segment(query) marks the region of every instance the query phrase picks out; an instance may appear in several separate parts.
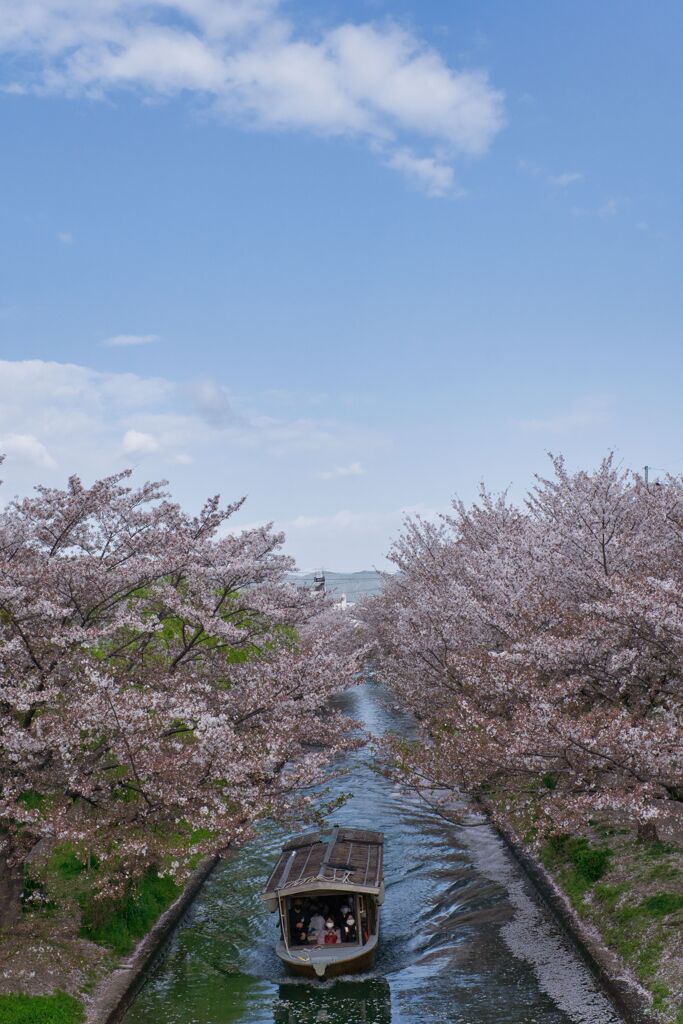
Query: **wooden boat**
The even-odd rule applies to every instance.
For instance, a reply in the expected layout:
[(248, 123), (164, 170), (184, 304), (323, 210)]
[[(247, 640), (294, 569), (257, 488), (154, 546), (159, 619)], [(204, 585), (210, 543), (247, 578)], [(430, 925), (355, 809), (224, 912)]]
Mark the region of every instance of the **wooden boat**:
[[(276, 953), (292, 974), (322, 978), (365, 971), (372, 966), (378, 942), (380, 910), (384, 896), (383, 867), (383, 833), (338, 826), (326, 831), (309, 833), (295, 837), (285, 844), (262, 893), (262, 898), (271, 912), (278, 912), (281, 937), (276, 945)], [(334, 922), (334, 929), (320, 929), (320, 920), (326, 918)]]

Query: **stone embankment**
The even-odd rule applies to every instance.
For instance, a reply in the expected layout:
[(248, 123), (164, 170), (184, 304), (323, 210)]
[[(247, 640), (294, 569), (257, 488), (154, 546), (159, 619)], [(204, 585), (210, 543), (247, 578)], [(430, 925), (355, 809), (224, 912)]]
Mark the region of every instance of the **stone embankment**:
[(86, 1002), (87, 1024), (117, 1024), (122, 1018), (144, 982), (147, 972), (160, 954), (172, 933), (188, 911), (202, 887), (221, 859), (220, 854), (205, 860), (190, 877), (181, 895), (160, 917), (145, 937), (137, 946), (130, 957), (121, 963), (98, 987), (94, 993)]
[[(683, 849), (678, 832), (668, 829), (666, 840), (643, 841), (629, 828), (586, 825), (586, 835), (547, 842), (539, 847), (521, 814), (518, 821), (509, 803), (501, 800), (479, 802), (520, 865), (539, 891), (628, 1024), (683, 1024)], [(588, 856), (590, 868), (600, 867), (592, 877), (581, 873)]]
[(640, 985), (618, 955), (609, 948), (598, 931), (581, 918), (566, 895), (535, 853), (517, 837), (512, 829), (498, 822), (496, 828), (508, 847), (560, 922), (565, 931), (628, 1024), (661, 1024), (661, 1018), (652, 1012), (650, 995), (644, 987)]

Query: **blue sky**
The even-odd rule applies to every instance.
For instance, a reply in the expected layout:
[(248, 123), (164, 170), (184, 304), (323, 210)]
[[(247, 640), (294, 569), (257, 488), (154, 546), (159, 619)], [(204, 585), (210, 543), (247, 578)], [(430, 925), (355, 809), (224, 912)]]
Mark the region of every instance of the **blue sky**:
[(169, 478), (174, 495), (192, 508), (208, 493), (249, 497), (238, 522), (276, 521), (302, 568), (356, 569), (379, 565), (405, 510), (444, 510), (453, 494), (472, 499), (481, 479), (520, 498), (550, 451), (564, 451), (571, 465), (592, 464), (614, 446), (625, 465), (681, 471), (681, 147), (683, 72), (679, 58), (683, 10), (678, 2), (433, 2), (429, 0), (172, 0), (167, 4), (131, 0), (0, 0), (0, 448), (6, 451), (4, 498), (77, 471), (87, 480), (130, 464), (138, 477)]

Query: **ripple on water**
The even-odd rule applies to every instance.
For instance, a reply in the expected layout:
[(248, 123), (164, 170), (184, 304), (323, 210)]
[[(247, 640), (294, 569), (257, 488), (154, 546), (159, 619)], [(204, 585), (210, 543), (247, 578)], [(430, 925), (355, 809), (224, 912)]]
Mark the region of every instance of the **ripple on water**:
[[(616, 1024), (619, 1020), (587, 970), (533, 894), (515, 862), (510, 859), (498, 836), (488, 827), (462, 830), (445, 822), (417, 798), (411, 798), (368, 767), (365, 754), (354, 754), (341, 764), (346, 771), (334, 784), (336, 791), (354, 794), (334, 818), (341, 823), (383, 829), (386, 837), (386, 899), (382, 917), (382, 939), (372, 974), (321, 984), (289, 980), (273, 950), (277, 932), (276, 922), (260, 903), (258, 894), (282, 841), (282, 833), (272, 825), (264, 827), (258, 839), (218, 867), (126, 1017), (126, 1024), (337, 1024), (552, 1024)], [(338, 702), (375, 732), (406, 727), (379, 687), (368, 685), (344, 695)]]

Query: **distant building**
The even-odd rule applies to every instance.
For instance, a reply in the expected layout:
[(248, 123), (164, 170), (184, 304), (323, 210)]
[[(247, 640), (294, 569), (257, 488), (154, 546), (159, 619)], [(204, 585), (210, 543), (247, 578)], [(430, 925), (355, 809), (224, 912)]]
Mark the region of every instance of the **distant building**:
[(325, 593), (326, 581), (324, 571), (321, 570), (320, 572), (315, 574), (313, 578), (313, 582), (311, 588), (311, 593)]

